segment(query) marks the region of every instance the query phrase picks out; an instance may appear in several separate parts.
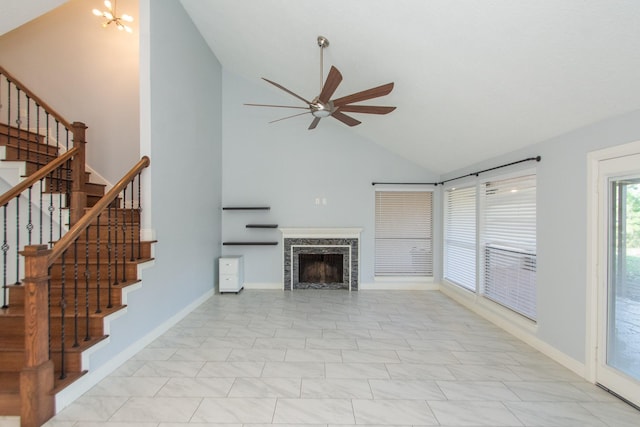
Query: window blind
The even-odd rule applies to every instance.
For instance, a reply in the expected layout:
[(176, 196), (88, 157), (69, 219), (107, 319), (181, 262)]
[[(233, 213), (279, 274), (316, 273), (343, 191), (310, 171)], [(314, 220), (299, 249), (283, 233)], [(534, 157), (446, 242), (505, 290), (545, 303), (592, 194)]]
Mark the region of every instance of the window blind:
[(432, 225), (432, 191), (376, 191), (375, 226), (375, 276), (433, 276)]
[(476, 186), (471, 187), (447, 189), (445, 193), (444, 266), (444, 277), (451, 282), (474, 292), (476, 291)]
[(482, 289), (484, 296), (534, 320), (536, 316), (536, 175), (529, 175), (516, 178), (487, 182), (482, 185), (481, 250), (483, 265), (483, 283)]

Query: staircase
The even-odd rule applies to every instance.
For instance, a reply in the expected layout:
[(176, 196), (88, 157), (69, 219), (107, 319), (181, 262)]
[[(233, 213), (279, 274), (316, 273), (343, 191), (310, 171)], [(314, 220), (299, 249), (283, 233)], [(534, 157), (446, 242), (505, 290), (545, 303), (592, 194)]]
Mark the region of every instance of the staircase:
[[(123, 295), (127, 288), (139, 282), (139, 265), (152, 260), (152, 241), (141, 241), (140, 206), (140, 173), (150, 162), (145, 157), (105, 195), (105, 185), (88, 182), (91, 176), (84, 169), (84, 124), (73, 123), (73, 148), (50, 144), (51, 135), (25, 128), (18, 122), (18, 127), (0, 122), (0, 155), (3, 151), (2, 165), (17, 165), (24, 175), (15, 179), (29, 183), (29, 187), (17, 195), (7, 195), (21, 184), (4, 193), (5, 199), (0, 206), (0, 274), (4, 275), (0, 298), (0, 416), (20, 416), (23, 427), (40, 426), (55, 413), (55, 395), (87, 372), (82, 360), (95, 345), (109, 340), (105, 332), (109, 316), (124, 309)], [(61, 164), (41, 178), (33, 178), (57, 163)], [(16, 216), (15, 230), (11, 222), (11, 216)], [(0, 67), (0, 77), (7, 73)], [(6, 207), (15, 201), (16, 207)]]

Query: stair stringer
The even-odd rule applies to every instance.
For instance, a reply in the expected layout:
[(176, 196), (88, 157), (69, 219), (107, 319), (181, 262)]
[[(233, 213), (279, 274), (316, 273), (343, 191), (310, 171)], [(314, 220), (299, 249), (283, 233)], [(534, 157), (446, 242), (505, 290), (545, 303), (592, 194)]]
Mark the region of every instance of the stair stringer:
[[(211, 298), (215, 294), (212, 288), (199, 298), (187, 306), (145, 335), (128, 345), (125, 349), (109, 359), (109, 361), (94, 369), (88, 369), (87, 373), (55, 395), (56, 409), (58, 413), (113, 372), (180, 321), (199, 306)], [(90, 355), (97, 355), (99, 351), (107, 348), (111, 340), (109, 338), (95, 346), (97, 350), (89, 349), (83, 353), (83, 366), (90, 367)], [(110, 316), (110, 322), (126, 317), (128, 311), (126, 308), (122, 314), (114, 313), (115, 317)], [(151, 260), (143, 265), (139, 265), (139, 269), (152, 268), (156, 261)], [(140, 284), (132, 285), (137, 287), (130, 292), (143, 290), (144, 286), (142, 277)], [(87, 358), (85, 366), (84, 354), (89, 352)]]

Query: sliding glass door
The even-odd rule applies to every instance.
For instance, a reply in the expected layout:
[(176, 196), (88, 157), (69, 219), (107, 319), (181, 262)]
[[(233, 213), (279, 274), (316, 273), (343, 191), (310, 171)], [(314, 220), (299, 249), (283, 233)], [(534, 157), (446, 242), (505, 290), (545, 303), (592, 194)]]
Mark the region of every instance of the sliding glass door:
[(601, 192), (600, 201), (603, 215), (602, 228), (602, 262), (607, 268), (600, 282), (598, 327), (599, 335), (597, 377), (598, 382), (612, 391), (635, 404), (640, 406), (640, 155), (633, 155), (602, 161), (600, 170)]

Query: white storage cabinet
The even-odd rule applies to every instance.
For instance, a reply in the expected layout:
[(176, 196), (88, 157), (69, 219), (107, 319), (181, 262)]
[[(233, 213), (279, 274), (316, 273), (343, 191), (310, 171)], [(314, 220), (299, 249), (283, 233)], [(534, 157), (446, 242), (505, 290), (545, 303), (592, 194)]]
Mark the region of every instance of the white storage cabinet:
[(219, 293), (232, 292), (237, 293), (244, 288), (244, 277), (243, 256), (225, 256), (219, 258)]

